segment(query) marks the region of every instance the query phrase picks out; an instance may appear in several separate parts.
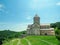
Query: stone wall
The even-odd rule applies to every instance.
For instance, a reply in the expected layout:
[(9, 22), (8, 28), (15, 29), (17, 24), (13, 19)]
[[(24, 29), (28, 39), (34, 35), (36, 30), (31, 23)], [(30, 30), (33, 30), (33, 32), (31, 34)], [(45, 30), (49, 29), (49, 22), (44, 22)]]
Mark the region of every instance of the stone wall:
[(52, 30), (40, 30), (41, 35), (55, 35), (55, 32)]

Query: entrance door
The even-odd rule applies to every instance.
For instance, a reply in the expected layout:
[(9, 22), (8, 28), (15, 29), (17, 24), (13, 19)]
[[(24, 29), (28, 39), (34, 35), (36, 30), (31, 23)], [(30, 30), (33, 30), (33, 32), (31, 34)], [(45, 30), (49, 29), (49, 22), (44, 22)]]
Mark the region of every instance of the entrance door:
[(47, 33), (44, 34), (47, 35)]

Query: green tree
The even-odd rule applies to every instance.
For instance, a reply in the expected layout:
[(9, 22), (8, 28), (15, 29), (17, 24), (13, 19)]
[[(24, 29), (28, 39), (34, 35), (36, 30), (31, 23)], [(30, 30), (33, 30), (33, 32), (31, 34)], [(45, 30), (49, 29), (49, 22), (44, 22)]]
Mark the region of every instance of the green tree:
[(56, 22), (56, 26), (59, 30), (60, 28), (60, 22)]
[(56, 28), (56, 23), (52, 23), (51, 22), (50, 27), (55, 28)]
[(57, 31), (55, 31), (56, 35), (57, 40), (58, 38), (59, 44), (60, 45), (60, 29), (58, 29), (57, 26), (55, 30)]

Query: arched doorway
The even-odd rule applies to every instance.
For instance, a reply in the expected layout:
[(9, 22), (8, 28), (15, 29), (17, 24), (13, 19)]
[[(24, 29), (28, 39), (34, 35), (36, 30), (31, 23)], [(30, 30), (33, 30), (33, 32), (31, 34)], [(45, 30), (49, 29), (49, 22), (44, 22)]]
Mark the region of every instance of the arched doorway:
[(46, 32), (45, 35), (48, 35)]

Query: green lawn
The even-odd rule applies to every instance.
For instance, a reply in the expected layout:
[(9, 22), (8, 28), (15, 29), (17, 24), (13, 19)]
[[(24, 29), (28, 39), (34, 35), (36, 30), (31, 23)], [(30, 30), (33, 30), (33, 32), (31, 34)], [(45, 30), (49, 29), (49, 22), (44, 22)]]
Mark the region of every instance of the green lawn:
[[(9, 41), (5, 41), (2, 45), (28, 45), (27, 41), (24, 39), (23, 38), (21, 39), (17, 38), (19, 39), (14, 39)], [(19, 42), (19, 40), (20, 40), (20, 41)]]
[(17, 45), (18, 41), (17, 39), (12, 39), (14, 40), (7, 41), (2, 44), (4, 45)]
[[(21, 38), (21, 39), (14, 39), (7, 42), (3, 43), (3, 45), (28, 45), (28, 42), (25, 39), (27, 39), (31, 43), (31, 45), (58, 45), (58, 41), (55, 36), (28, 36), (24, 38)], [(20, 42), (19, 41), (20, 40)], [(20, 44), (19, 44), (20, 43)]]
[(50, 44), (54, 45), (58, 45), (58, 42), (55, 36), (27, 36), (29, 37), (25, 37), (33, 44), (31, 45), (52, 45)]
[(21, 41), (22, 45), (28, 45), (27, 41), (25, 39), (21, 39)]

